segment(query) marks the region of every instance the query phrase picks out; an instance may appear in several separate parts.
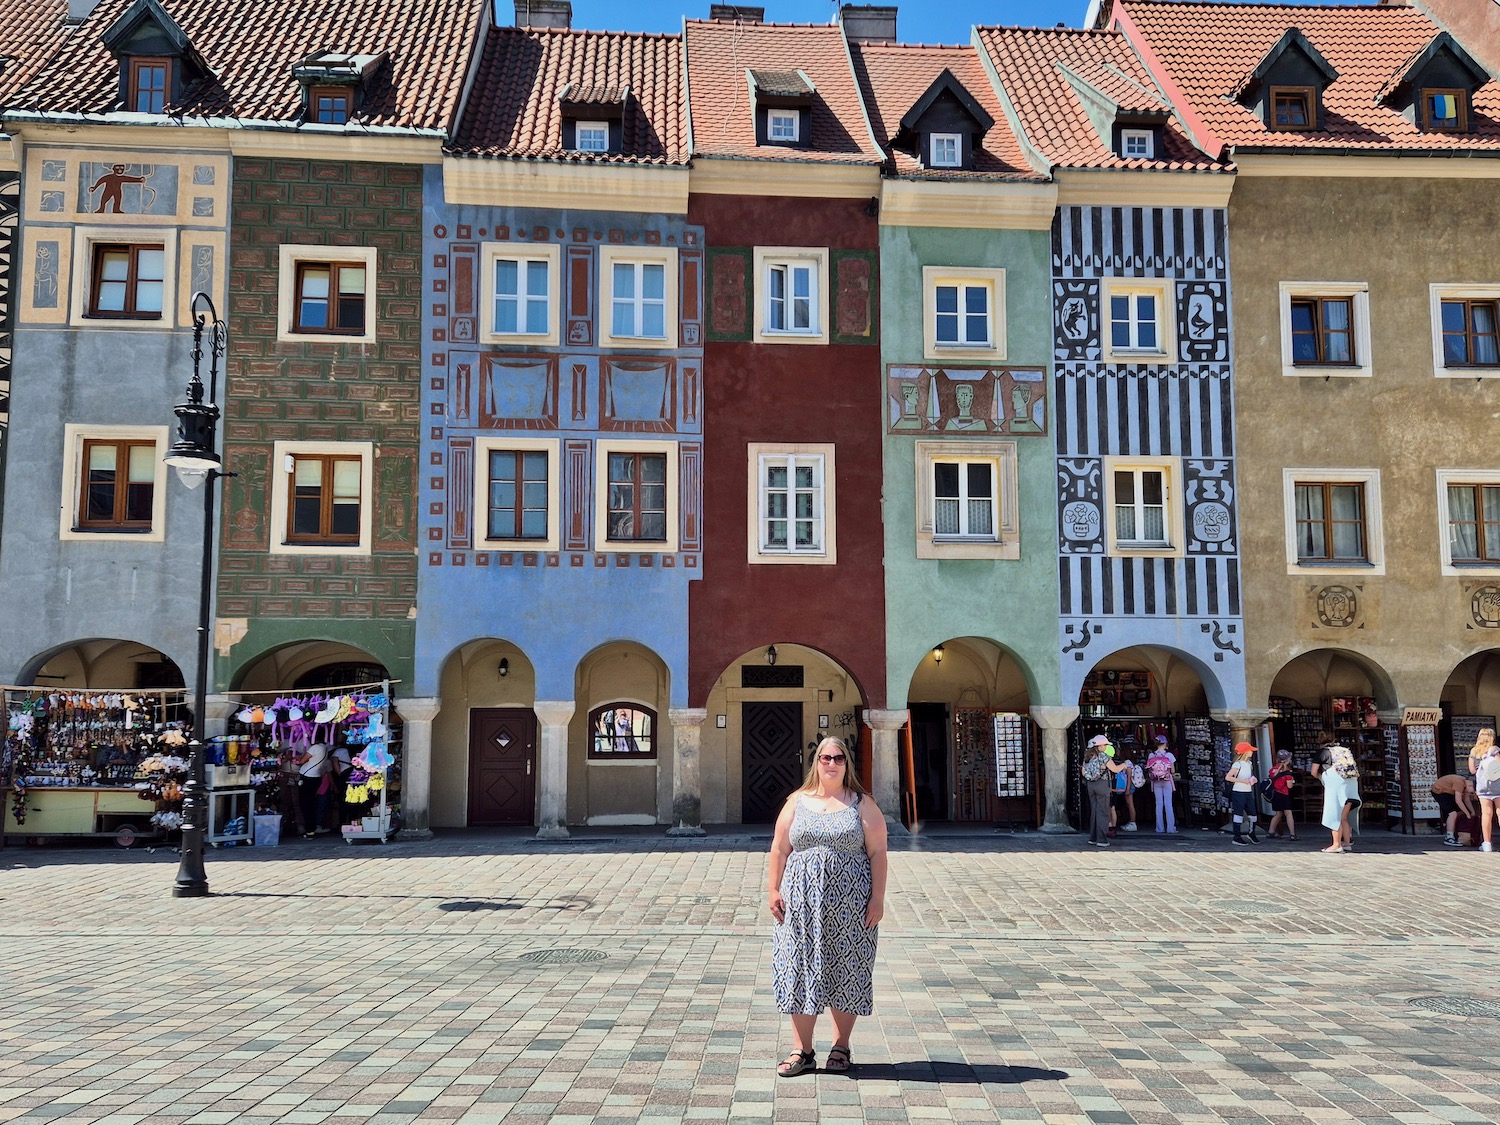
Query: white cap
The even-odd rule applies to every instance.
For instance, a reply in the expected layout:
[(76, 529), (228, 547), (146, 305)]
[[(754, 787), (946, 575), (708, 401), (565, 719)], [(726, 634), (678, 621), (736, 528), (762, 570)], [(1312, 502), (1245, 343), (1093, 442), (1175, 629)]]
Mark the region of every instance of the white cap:
[(1107, 736), (1103, 734), (1098, 734), (1089, 740), (1088, 746), (1101, 746), (1110, 744)]

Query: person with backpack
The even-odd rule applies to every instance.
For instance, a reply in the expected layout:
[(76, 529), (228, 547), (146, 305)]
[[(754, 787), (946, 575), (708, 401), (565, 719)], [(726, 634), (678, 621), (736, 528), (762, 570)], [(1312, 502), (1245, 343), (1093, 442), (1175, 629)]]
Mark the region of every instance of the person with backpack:
[[(1134, 790), (1145, 781), (1140, 768), (1129, 755), (1121, 761), (1121, 769), (1115, 774), (1113, 782), (1110, 825), (1111, 836), (1117, 831), (1133, 832), (1137, 830), (1134, 797)], [(1131, 756), (1138, 748), (1133, 739), (1126, 737), (1121, 740), (1120, 750)]]
[[(1284, 838), (1297, 841), (1291, 791), (1295, 783), (1290, 750), (1282, 749), (1277, 752), (1277, 760), (1264, 783), (1273, 813), (1267, 834), (1269, 838)], [(1285, 817), (1285, 828), (1278, 831), (1278, 823)]]
[(1127, 767), (1114, 761), (1115, 749), (1102, 733), (1090, 739), (1080, 770), (1089, 802), (1090, 830), (1089, 843), (1097, 847), (1109, 847), (1109, 825), (1111, 806), (1110, 797), (1111, 775), (1117, 775)]
[(1145, 773), (1150, 782), (1155, 802), (1155, 820), (1157, 833), (1177, 834), (1173, 797), (1175, 791), (1176, 757), (1168, 748), (1167, 735), (1159, 734), (1155, 737), (1155, 747), (1146, 760)]
[(1322, 850), (1326, 853), (1353, 852), (1351, 816), (1362, 804), (1358, 788), (1358, 769), (1352, 751), (1336, 742), (1331, 736), (1325, 733), (1319, 737), (1321, 747), (1311, 767), (1313, 775), (1323, 783), (1325, 796), (1321, 823), (1332, 832), (1332, 841), (1329, 847)]
[[(1231, 786), (1231, 809), (1233, 816), (1233, 844), (1246, 847), (1250, 843), (1259, 843), (1257, 832), (1258, 813), (1255, 804), (1255, 790), (1254, 759), (1257, 749), (1249, 742), (1240, 742), (1234, 747), (1235, 759), (1223, 779)], [(1248, 821), (1248, 837), (1243, 831)]]
[(1475, 792), (1481, 803), (1482, 809), (1481, 831), (1482, 835), (1481, 852), (1493, 852), (1492, 837), (1493, 825), (1498, 812), (1497, 804), (1500, 800), (1500, 748), (1495, 745), (1495, 731), (1491, 728), (1482, 728), (1469, 757), (1469, 769), (1474, 775)]

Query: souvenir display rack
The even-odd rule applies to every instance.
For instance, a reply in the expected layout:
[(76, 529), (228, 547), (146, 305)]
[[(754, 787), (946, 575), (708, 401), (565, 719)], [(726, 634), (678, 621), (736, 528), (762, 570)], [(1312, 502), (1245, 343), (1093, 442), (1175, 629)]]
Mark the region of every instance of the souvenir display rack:
[(400, 727), (393, 727), (389, 680), (314, 691), (295, 692), (277, 691), (236, 693), (236, 704), (225, 745), (223, 766), (242, 765), (248, 768), (248, 784), (255, 794), (253, 815), (288, 815), (296, 805), (296, 760), (302, 748), (315, 742), (347, 747), (354, 763), (340, 807), (346, 812), (339, 829), (345, 840), (389, 840), (400, 827)]
[(1463, 775), (1468, 775), (1468, 754), (1477, 741), (1479, 730), (1485, 728), (1496, 729), (1496, 719), (1495, 715), (1453, 715), (1449, 722), (1449, 731), (1452, 755), (1451, 770), (1442, 772), (1454, 772)]
[(60, 836), (111, 837), (127, 848), (140, 838), (158, 836), (180, 828), (181, 787), (187, 775), (184, 693), (183, 689), (101, 690), (21, 686), (0, 688), (6, 719), (5, 739), (0, 754), (0, 786), (5, 789), (3, 834), (45, 839)]
[(1144, 708), (1148, 714), (1153, 695), (1152, 674), (1148, 671), (1102, 670), (1090, 672), (1085, 677), (1080, 694), (1080, 705), (1086, 708), (1085, 714), (1096, 716), (1106, 714), (1135, 714), (1137, 708)]

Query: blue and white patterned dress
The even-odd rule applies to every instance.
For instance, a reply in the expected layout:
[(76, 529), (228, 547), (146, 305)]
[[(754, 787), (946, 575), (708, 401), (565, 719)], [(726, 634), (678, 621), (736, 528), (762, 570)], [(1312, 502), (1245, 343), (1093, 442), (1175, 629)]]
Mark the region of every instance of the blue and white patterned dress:
[(786, 905), (785, 921), (773, 927), (773, 977), (777, 1008), (784, 1014), (819, 1014), (826, 1006), (859, 1016), (873, 1012), (872, 974), (879, 928), (864, 925), (872, 890), (872, 874), (857, 803), (832, 812), (820, 812), (798, 794), (789, 838), (793, 850), (783, 873), (780, 889)]

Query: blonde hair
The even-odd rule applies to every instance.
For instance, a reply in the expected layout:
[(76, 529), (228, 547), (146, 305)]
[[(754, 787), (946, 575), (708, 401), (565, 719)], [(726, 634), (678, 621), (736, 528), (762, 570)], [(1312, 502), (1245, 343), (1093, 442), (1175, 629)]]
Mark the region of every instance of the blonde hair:
[(1495, 729), (1486, 726), (1478, 731), (1476, 742), (1469, 756), (1478, 756), (1480, 752), (1489, 749), (1495, 743)]
[(844, 787), (855, 793), (868, 796), (868, 792), (859, 779), (856, 762), (842, 739), (835, 736), (826, 736), (818, 743), (808, 770), (800, 789), (801, 792), (812, 792), (817, 790), (819, 782), (818, 773), (818, 758), (827, 746), (843, 753), (845, 759), (843, 782)]

